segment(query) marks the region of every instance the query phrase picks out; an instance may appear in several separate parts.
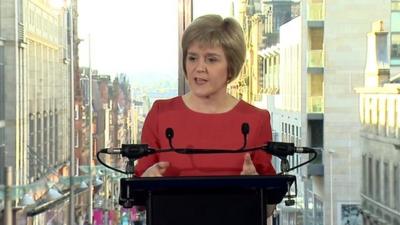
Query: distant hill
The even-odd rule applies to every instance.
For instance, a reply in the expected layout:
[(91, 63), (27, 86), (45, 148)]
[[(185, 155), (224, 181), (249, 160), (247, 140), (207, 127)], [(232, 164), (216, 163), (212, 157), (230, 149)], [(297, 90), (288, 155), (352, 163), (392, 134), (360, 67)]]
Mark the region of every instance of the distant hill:
[(144, 96), (148, 96), (151, 104), (157, 99), (162, 99), (174, 97), (178, 94), (178, 76), (151, 74), (142, 74), (140, 75), (129, 75), (129, 79), (131, 84), (133, 98), (138, 97)]
[(175, 82), (177, 85), (178, 79), (178, 75), (164, 74), (159, 74), (151, 73), (145, 74), (147, 73), (144, 73), (140, 74), (136, 74), (128, 75), (131, 83), (135, 83), (143, 85), (151, 85), (155, 83), (159, 83), (161, 81), (168, 81)]

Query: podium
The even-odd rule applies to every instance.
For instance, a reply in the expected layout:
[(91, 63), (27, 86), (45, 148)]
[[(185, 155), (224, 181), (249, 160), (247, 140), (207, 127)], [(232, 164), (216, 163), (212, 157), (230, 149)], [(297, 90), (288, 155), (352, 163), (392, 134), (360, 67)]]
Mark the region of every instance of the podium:
[(280, 176), (221, 176), (199, 177), (152, 177), (122, 178), (120, 181), (120, 193), (119, 204), (125, 207), (142, 206), (146, 207), (147, 225), (266, 225), (266, 204), (278, 204), (284, 197), (292, 184), (296, 182), (296, 177), (289, 175), (284, 175)]

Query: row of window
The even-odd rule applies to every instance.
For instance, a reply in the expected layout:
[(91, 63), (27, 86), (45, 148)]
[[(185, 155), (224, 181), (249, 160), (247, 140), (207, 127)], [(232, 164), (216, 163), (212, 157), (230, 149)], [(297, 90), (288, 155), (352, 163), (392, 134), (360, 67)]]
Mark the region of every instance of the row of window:
[(59, 153), (61, 149), (59, 138), (61, 137), (59, 127), (59, 117), (57, 113), (50, 112), (48, 113), (46, 112), (34, 114), (30, 114), (29, 121), (29, 145), (27, 150), (27, 154), (29, 162), (29, 178), (36, 178), (41, 176), (39, 175), (46, 173), (48, 168), (62, 160)]
[(5, 103), (4, 105), (5, 99), (4, 90), (5, 88), (4, 83), (5, 85), (5, 80), (4, 61), (4, 47), (0, 45), (0, 121), (4, 120), (5, 116), (5, 108), (4, 110)]
[(295, 137), (293, 138), (300, 138), (298, 139), (302, 138), (300, 136), (300, 127), (296, 126), (292, 124), (284, 123), (282, 123), (281, 130), (283, 134), (287, 134), (293, 136)]
[(278, 89), (279, 87), (279, 55), (274, 55), (276, 56), (271, 56), (261, 57), (259, 62), (260, 66), (260, 73), (259, 71), (260, 77), (260, 87), (261, 87), (265, 89), (270, 88), (274, 88)]
[[(4, 122), (5, 116), (5, 106), (4, 102), (5, 98), (4, 91), (5, 76), (4, 69), (4, 47), (3, 47), (0, 42), (0, 162), (4, 162), (3, 161), (5, 157), (4, 152), (5, 154), (5, 148), (4, 144), (5, 140), (5, 130), (4, 125), (5, 127), (5, 120)], [(4, 177), (3, 170), (0, 170), (0, 183), (4, 183), (3, 179)]]
[[(297, 146), (301, 145), (300, 129), (301, 128), (292, 124), (284, 123), (284, 121), (281, 125), (281, 141), (285, 142), (294, 143), (295, 146)], [(288, 158), (290, 165), (290, 167), (293, 167), (299, 165), (301, 162), (298, 154), (296, 154), (293, 156)], [(298, 167), (296, 170), (297, 174), (299, 171)]]
[(28, 15), (29, 31), (30, 31), (39, 35), (46, 39), (47, 39), (53, 42), (57, 42), (58, 38), (58, 22), (57, 17), (46, 12), (42, 9), (34, 4), (35, 3), (30, 2), (29, 6)]
[(400, 210), (400, 170), (399, 168), (400, 164), (397, 162), (392, 163), (373, 158), (364, 154), (362, 158), (363, 180), (362, 181), (363, 193), (376, 201), (396, 210)]
[(362, 123), (368, 125), (380, 125), (385, 130), (382, 130), (383, 134), (390, 136), (396, 135), (396, 129), (400, 129), (400, 97), (395, 95), (383, 95), (379, 96), (375, 95), (361, 95), (361, 115), (360, 113)]
[(315, 194), (314, 194), (312, 190), (308, 189), (307, 188), (305, 199), (304, 197), (306, 212), (305, 210), (306, 224), (309, 225), (323, 225), (323, 202), (321, 198)]
[(400, 65), (400, 1), (392, 1), (392, 5), (391, 10), (392, 10), (391, 17), (391, 65)]

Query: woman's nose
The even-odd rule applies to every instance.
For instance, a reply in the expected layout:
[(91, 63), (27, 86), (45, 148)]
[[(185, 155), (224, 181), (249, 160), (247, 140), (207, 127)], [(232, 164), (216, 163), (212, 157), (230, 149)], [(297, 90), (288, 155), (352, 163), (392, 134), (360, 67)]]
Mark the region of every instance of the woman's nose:
[(206, 65), (204, 61), (203, 60), (199, 60), (198, 64), (196, 69), (197, 69), (198, 72), (205, 72), (206, 70)]

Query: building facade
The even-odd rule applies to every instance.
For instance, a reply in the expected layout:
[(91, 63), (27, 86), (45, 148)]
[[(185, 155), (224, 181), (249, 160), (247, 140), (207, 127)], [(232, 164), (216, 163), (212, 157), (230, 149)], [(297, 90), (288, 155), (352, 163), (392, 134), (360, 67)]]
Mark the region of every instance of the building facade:
[[(263, 32), (263, 17), (271, 18), (261, 11), (255, 14), (243, 26), (247, 39), (249, 52), (241, 76), (230, 88), (231, 93), (262, 108), (270, 109), (275, 140), (292, 142), (297, 145), (313, 147), (321, 152), (314, 163), (293, 172), (298, 176), (299, 196), (296, 208), (281, 207), (278, 211), (281, 217), (280, 222), (284, 224), (345, 224), (350, 216), (361, 225), (362, 221), (360, 210), (362, 201), (361, 190), (362, 145), (360, 144), (359, 99), (354, 89), (364, 83), (364, 68), (367, 55), (366, 38), (365, 34), (370, 31), (370, 24), (377, 20), (385, 20), (385, 29), (391, 29), (390, 44), (391, 54), (392, 72), (398, 70), (398, 27), (393, 20), (398, 18), (398, 1), (387, 0), (382, 2), (371, 1), (353, 2), (346, 1), (302, 0), (299, 4), (299, 16), (280, 26), (279, 40), (277, 44), (260, 49), (262, 45), (258, 38)], [(307, 156), (297, 156), (292, 159), (292, 166), (307, 160)], [(249, 6), (241, 8), (242, 15), (247, 15)], [(274, 24), (273, 19), (267, 19), (266, 24)], [(251, 1), (242, 1), (243, 7)], [(345, 10), (358, 8), (350, 13)], [(242, 22), (245, 16), (238, 19)]]
[(356, 90), (360, 95), (360, 120), (362, 125), (361, 129), (362, 159), (362, 185), (361, 192), (362, 212), (365, 224), (400, 224), (400, 174), (399, 170), (400, 152), (400, 74), (390, 74), (391, 67), (395, 64), (393, 57), (394, 50), (388, 51), (388, 40), (392, 33), (388, 32), (383, 29), (383, 21), (378, 21), (368, 35), (368, 53), (365, 71), (365, 83), (363, 87)]
[[(70, 21), (76, 20), (76, 14), (72, 15), (72, 5), (76, 5), (76, 1), (71, 1), (71, 5), (52, 5), (50, 1), (40, 0), (0, 0), (0, 94), (0, 162), (2, 166), (11, 166), (13, 170), (13, 183), (17, 191), (13, 206), (20, 206), (22, 202), (22, 196), (29, 192), (37, 202), (42, 202), (49, 190), (47, 183), (56, 181), (62, 176), (67, 176), (71, 155), (74, 147), (70, 138), (73, 127), (73, 98), (71, 90), (71, 85), (73, 81), (73, 69), (70, 65), (73, 61), (72, 48), (72, 25)], [(38, 215), (29, 221), (34, 224), (44, 223), (44, 217)], [(1, 169), (0, 174), (0, 180), (3, 184), (4, 175)], [(67, 217), (68, 210), (63, 212)]]

